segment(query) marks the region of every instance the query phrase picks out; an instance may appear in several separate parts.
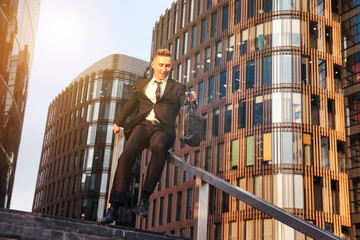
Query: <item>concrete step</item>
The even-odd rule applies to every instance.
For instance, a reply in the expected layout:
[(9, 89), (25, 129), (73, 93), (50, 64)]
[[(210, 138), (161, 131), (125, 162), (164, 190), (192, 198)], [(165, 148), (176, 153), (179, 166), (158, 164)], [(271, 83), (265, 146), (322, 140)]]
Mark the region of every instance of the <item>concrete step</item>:
[(131, 239), (147, 239), (151, 240), (166, 239), (178, 240), (187, 238), (180, 237), (175, 235), (153, 232), (144, 230), (112, 225), (101, 225), (100, 223), (76, 219), (66, 218), (19, 211), (6, 209), (0, 209), (0, 239), (41, 239), (81, 240), (93, 240), (116, 239), (122, 239), (126, 240)]

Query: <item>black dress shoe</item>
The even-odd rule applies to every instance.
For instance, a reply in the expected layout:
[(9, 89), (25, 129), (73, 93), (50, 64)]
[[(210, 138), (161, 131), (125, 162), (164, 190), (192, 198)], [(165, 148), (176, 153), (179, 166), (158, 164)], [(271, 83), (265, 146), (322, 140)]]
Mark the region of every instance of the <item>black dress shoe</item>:
[(104, 217), (102, 218), (101, 223), (102, 224), (108, 224), (112, 223), (118, 219), (118, 208), (111, 206), (108, 210)]
[(144, 199), (140, 199), (140, 201), (136, 208), (135, 213), (141, 216), (146, 218), (148, 216), (148, 212), (149, 204), (148, 200)]

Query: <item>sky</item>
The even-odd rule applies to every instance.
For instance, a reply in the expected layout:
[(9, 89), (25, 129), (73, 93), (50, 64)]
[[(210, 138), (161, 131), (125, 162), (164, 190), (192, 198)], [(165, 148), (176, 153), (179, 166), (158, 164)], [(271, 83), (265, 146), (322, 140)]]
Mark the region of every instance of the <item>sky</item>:
[(30, 212), (32, 208), (34, 194), (46, 122), (48, 107), (52, 100), (63, 90), (85, 69), (101, 59), (111, 54), (124, 54), (144, 60), (150, 61), (152, 30), (160, 16), (164, 14), (166, 9), (171, 7), (173, 0), (52, 0), (42, 0), (32, 68), (30, 78), (27, 103), (20, 147), (16, 169), (15, 180), (10, 208)]

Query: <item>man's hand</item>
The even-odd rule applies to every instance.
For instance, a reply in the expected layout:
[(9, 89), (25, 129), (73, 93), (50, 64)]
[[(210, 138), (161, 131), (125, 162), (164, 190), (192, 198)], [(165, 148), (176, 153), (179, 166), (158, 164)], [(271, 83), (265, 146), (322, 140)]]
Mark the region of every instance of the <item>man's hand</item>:
[[(197, 98), (196, 92), (194, 91), (191, 92), (192, 97), (192, 101), (195, 102), (196, 102)], [(190, 101), (190, 99), (191, 98), (187, 97), (187, 101)]]
[(122, 132), (122, 128), (118, 126), (115, 124), (113, 126), (113, 130), (114, 134), (120, 134)]

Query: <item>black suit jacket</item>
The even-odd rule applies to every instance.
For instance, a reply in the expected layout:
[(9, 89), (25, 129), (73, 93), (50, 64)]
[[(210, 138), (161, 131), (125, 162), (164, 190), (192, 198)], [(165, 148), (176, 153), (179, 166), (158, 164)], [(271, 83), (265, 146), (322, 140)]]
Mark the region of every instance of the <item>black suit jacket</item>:
[[(145, 120), (145, 119), (154, 107), (155, 116), (160, 122), (163, 129), (167, 131), (170, 136), (175, 140), (175, 121), (179, 111), (184, 102), (186, 89), (185, 85), (177, 82), (169, 78), (162, 96), (159, 101), (154, 104), (145, 94), (144, 88), (151, 79), (145, 78), (136, 81), (132, 91), (134, 92), (123, 108), (116, 122), (117, 126), (124, 127), (124, 133), (127, 140), (131, 132), (135, 127), (138, 124)], [(124, 124), (128, 116), (136, 110), (138, 110), (136, 117), (129, 123), (125, 125)]]

